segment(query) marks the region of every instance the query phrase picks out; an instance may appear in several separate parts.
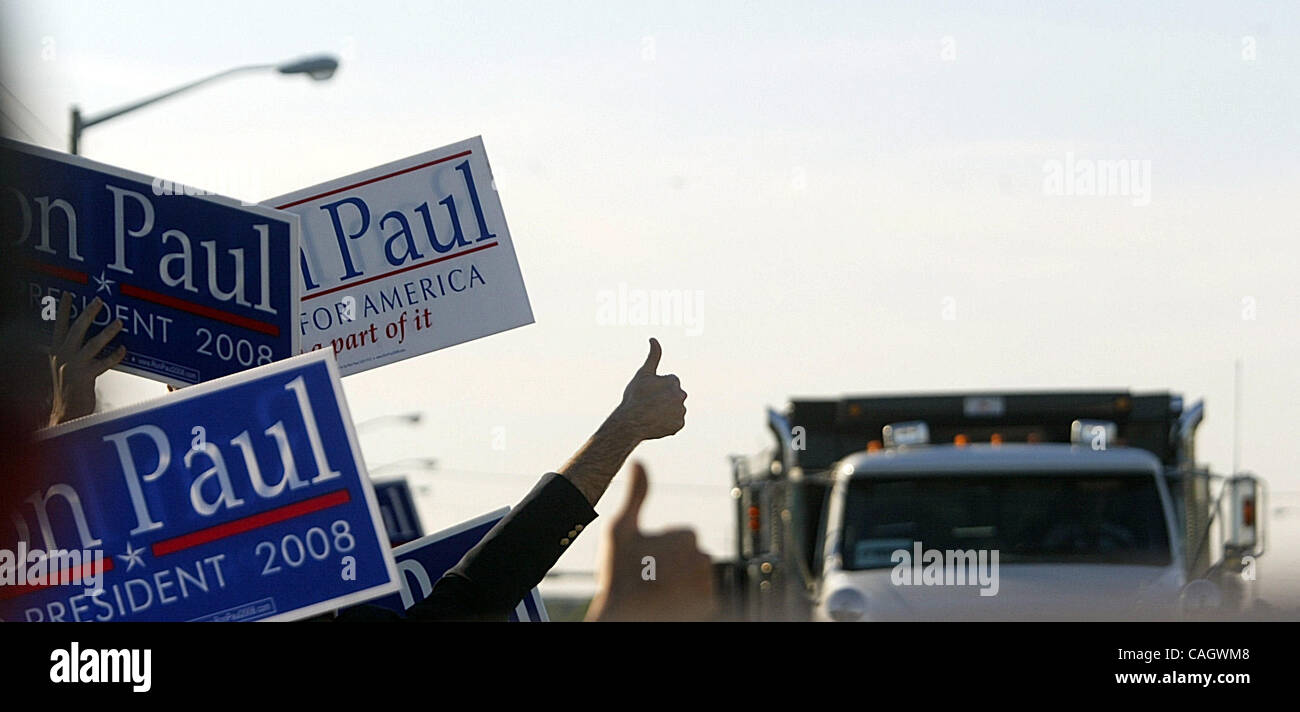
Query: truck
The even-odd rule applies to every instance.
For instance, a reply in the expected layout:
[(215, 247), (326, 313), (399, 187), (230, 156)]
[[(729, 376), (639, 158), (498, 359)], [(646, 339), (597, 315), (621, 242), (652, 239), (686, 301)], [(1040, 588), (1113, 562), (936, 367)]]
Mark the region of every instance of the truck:
[(1190, 404), (1170, 392), (1075, 391), (854, 396), (791, 400), (783, 411), (767, 409), (767, 422), (775, 444), (756, 455), (730, 457), (736, 524), (736, 558), (721, 581), (731, 586), (728, 617), (739, 620), (872, 621), (876, 620), (1179, 619), (1248, 613), (1254, 600), (1255, 561), (1264, 554), (1264, 480), (1246, 472), (1216, 476), (1195, 459), (1195, 437), (1206, 411), (1202, 400)]

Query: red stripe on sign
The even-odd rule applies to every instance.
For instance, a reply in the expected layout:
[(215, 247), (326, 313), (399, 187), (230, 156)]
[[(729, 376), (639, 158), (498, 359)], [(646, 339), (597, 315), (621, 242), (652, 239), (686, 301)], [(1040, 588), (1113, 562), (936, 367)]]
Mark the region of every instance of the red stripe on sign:
[(359, 187), (418, 170), (434, 165), (470, 155), (472, 151), (466, 151), (400, 170), (381, 176), (356, 183), (275, 207), (279, 209), (285, 209)]
[(350, 501), (350, 493), (344, 489), (218, 525), (154, 543), (151, 547), (152, 555), (158, 557), (195, 547), (247, 532), (346, 503)]
[(322, 291), (302, 296), (303, 301), (323, 296), (346, 289), (358, 286), (381, 279), (452, 259), (497, 246), (499, 243), (494, 241), (490, 243), (465, 250), (453, 254), (414, 264), (389, 272), (355, 282), (348, 283)]
[[(51, 583), (0, 587), (0, 600), (7, 600), (18, 597), (46, 588), (56, 585), (55, 580), (71, 581), (75, 579), (84, 582), (93, 570), (94, 562), (92, 561), (74, 569), (61, 570), (57, 575), (53, 574), (49, 575)], [(110, 571), (114, 568), (112, 557), (107, 557), (102, 560), (99, 573)]]
[(279, 336), (280, 330), (277, 325), (259, 321), (174, 297), (124, 283), (120, 288), (122, 294), (176, 309), (275, 337)]
[(28, 267), (62, 279), (85, 285), (89, 283), (89, 277), (86, 273), (66, 268), (41, 263), (27, 262)]

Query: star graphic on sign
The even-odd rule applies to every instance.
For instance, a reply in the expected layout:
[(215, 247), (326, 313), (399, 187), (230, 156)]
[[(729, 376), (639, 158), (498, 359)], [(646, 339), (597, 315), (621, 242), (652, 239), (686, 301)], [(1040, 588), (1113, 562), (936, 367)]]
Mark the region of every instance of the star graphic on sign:
[(116, 556), (127, 564), (127, 571), (133, 569), (137, 564), (144, 568), (143, 561), (141, 555), (145, 550), (143, 547), (138, 549), (134, 548), (132, 544), (128, 542), (127, 554), (118, 555)]
[(107, 292), (110, 296), (112, 295), (111, 286), (116, 281), (106, 277), (106, 271), (102, 271), (99, 276), (90, 275), (99, 285), (96, 289), (96, 294), (101, 291)]

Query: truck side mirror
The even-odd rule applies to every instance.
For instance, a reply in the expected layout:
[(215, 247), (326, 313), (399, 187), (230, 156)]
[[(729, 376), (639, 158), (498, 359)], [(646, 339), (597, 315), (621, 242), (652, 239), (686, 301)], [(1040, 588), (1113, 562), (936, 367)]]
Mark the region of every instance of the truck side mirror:
[(1249, 473), (1230, 477), (1225, 485), (1229, 488), (1227, 499), (1229, 503), (1228, 524), (1224, 545), (1225, 550), (1240, 554), (1254, 553), (1259, 540), (1258, 532), (1259, 526), (1258, 517), (1261, 503), (1262, 487), (1260, 480)]

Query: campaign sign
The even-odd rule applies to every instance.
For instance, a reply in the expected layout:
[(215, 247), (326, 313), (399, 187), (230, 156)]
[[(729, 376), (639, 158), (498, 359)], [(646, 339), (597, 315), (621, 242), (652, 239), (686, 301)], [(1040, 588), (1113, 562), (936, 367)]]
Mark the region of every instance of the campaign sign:
[[(368, 605), (376, 605), (401, 613), (429, 595), (437, 581), (460, 561), (509, 511), (508, 506), (462, 523), (453, 527), (394, 548), (401, 585), (398, 593), (367, 602)], [(509, 621), (545, 622), (549, 619), (539, 591), (535, 587), (516, 607), (509, 617)]]
[(299, 354), (297, 262), (298, 218), (294, 215), (191, 190), (174, 191), (170, 183), (81, 158), (7, 140), (0, 147), (4, 167), (0, 198), (0, 228), (26, 264), (20, 288), (33, 316), (42, 315), (52, 333), (53, 304), (67, 291), (73, 296), (73, 319), (97, 296), (104, 302), (91, 333), (117, 319), (125, 326), (109, 349), (126, 346), (126, 357), (117, 369), (178, 386), (197, 383)]
[(0, 549), (82, 553), (80, 585), (71, 585), (48, 564), (43, 576), (33, 576), (31, 563), (15, 585), (0, 585), (0, 619), (33, 621), (215, 621), (299, 619), (398, 590), (396, 568), (330, 352), (316, 352), (187, 388), (152, 402), (74, 420), (39, 433), (45, 476), (13, 511), (3, 513)]
[(390, 545), (397, 546), (418, 538), (424, 535), (423, 530), (410, 486), (405, 477), (390, 479), (377, 479), (372, 482), (378, 502), (379, 510), (388, 534)]
[(263, 202), (267, 205), (298, 214), (302, 219), (300, 338), (302, 350), (330, 349), (336, 354), (341, 372), (345, 376), (534, 322), (531, 308), (481, 138), (477, 137)]

